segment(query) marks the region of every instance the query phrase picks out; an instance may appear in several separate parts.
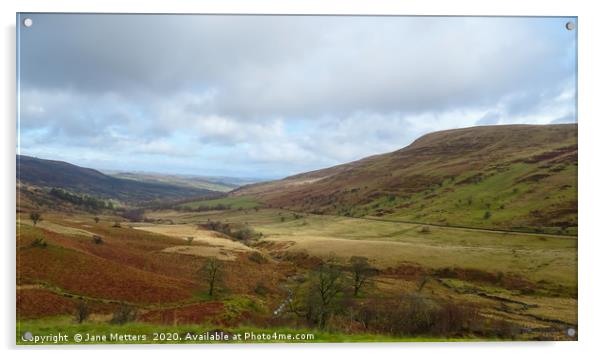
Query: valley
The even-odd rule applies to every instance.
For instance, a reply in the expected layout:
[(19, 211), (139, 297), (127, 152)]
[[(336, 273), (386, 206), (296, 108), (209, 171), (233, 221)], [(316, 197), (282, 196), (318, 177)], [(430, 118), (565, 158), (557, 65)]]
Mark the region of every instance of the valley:
[(125, 331), (134, 334), (164, 331), (201, 333), (210, 331), (311, 332), (315, 341), (514, 340), (576, 340), (565, 332), (577, 326), (577, 125), (477, 127), (432, 133), (395, 152), (373, 156), (354, 162), (273, 181), (241, 185), (226, 193), (171, 181), (167, 183), (122, 177), (116, 178), (77, 169), (82, 178), (51, 176), (42, 164), (21, 168), (17, 191), (17, 338), (28, 332), (92, 332)]

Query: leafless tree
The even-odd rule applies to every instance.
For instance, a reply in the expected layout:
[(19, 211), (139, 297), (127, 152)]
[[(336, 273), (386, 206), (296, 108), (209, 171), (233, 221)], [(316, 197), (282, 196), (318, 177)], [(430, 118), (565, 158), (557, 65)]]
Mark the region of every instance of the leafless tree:
[(75, 318), (77, 322), (77, 323), (81, 324), (82, 323), (88, 318), (90, 313), (89, 310), (89, 306), (87, 302), (85, 300), (81, 299), (78, 304), (76, 308)]
[(202, 279), (206, 281), (208, 285), (208, 295), (213, 296), (215, 292), (217, 285), (221, 282), (222, 276), (222, 265), (218, 259), (214, 258), (209, 258), (203, 267), (200, 272)]
[[(315, 271), (311, 273), (305, 293), (301, 308), (306, 318), (315, 323), (321, 328), (325, 327), (328, 320), (334, 313), (340, 309), (340, 299), (343, 292), (344, 284), (344, 275), (340, 268), (336, 265), (330, 262), (326, 262), (321, 265)], [(299, 308), (296, 313), (300, 313)]]
[(362, 289), (363, 288), (370, 284), (373, 277), (376, 273), (376, 271), (369, 263), (367, 258), (362, 256), (354, 256), (350, 258), (352, 280), (353, 294), (356, 298)]

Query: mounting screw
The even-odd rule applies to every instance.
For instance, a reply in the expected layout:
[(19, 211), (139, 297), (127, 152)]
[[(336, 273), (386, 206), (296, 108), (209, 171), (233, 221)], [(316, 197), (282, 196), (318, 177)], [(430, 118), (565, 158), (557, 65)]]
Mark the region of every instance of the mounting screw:
[(565, 26), (567, 30), (572, 31), (575, 27), (575, 26), (574, 22), (570, 21), (566, 23)]
[(567, 335), (571, 337), (574, 337), (576, 334), (576, 330), (573, 328), (569, 328), (567, 331)]

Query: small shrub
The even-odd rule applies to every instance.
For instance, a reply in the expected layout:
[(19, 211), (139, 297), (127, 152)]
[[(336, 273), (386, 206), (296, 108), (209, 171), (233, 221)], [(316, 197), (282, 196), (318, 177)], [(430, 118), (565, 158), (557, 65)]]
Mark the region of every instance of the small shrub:
[(492, 215), (490, 211), (486, 211), (483, 216), (483, 219), (487, 220), (487, 219), (491, 218)]
[(223, 223), (219, 221), (213, 221), (209, 219), (207, 219), (207, 223), (203, 224), (198, 224), (197, 227), (199, 230), (204, 229), (210, 230), (212, 231), (216, 231), (229, 236), (233, 233), (232, 232), (230, 225), (226, 223)]
[(92, 238), (93, 243), (96, 244), (102, 244), (103, 242), (103, 240), (101, 236), (97, 235), (93, 235)]
[(244, 227), (237, 231), (233, 232), (232, 236), (236, 239), (244, 241), (250, 240), (255, 238), (258, 236), (256, 232), (251, 228), (247, 226)]
[(208, 219), (207, 223), (201, 224), (197, 224), (198, 230), (205, 229), (219, 232), (232, 238), (237, 240), (246, 241), (260, 237), (260, 235), (254, 231), (251, 227), (245, 225), (238, 229), (234, 227), (227, 223), (223, 223), (219, 221), (212, 221)]
[(30, 219), (33, 223), (34, 227), (38, 222), (43, 221), (42, 215), (38, 212), (31, 212), (29, 218), (30, 216)]
[(95, 223), (99, 223), (100, 219), (99, 217), (94, 217), (94, 219)]
[(188, 244), (188, 245), (192, 245), (193, 240), (194, 242), (194, 237), (187, 237), (186, 240)]
[(117, 222), (116, 220), (112, 226), (112, 227), (117, 228), (121, 228), (121, 226), (120, 222)]
[(253, 251), (248, 257), (250, 261), (260, 264), (267, 262), (266, 258), (260, 253), (256, 251)]
[(144, 209), (133, 209), (129, 210), (125, 210), (121, 216), (132, 222), (140, 222), (144, 220)]
[(269, 289), (264, 285), (261, 283), (258, 283), (253, 292), (260, 296), (264, 296), (269, 293)]
[(115, 324), (119, 324), (121, 325), (135, 320), (137, 315), (137, 309), (130, 305), (126, 304), (122, 304), (114, 313), (110, 323)]
[(419, 232), (424, 234), (428, 234), (431, 233), (431, 230), (429, 226), (423, 226)]
[(47, 243), (44, 237), (39, 236), (34, 239), (31, 244), (32, 247), (45, 248), (47, 247)]

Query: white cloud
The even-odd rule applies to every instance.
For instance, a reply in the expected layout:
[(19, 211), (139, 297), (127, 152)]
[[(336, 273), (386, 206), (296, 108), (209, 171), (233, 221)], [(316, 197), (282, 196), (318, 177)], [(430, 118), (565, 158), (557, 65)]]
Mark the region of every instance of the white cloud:
[(565, 19), (549, 18), (287, 17), (35, 15), (36, 31), (24, 31), (21, 37), (21, 150), (43, 156), (62, 155), (77, 160), (78, 152), (90, 163), (111, 163), (110, 156), (146, 170), (195, 171), (214, 170), (214, 175), (237, 168), (246, 175), (268, 172), (283, 175), (328, 166), (404, 147), (418, 136), (431, 131), (482, 124), (543, 123), (575, 120), (575, 36), (564, 29)]

